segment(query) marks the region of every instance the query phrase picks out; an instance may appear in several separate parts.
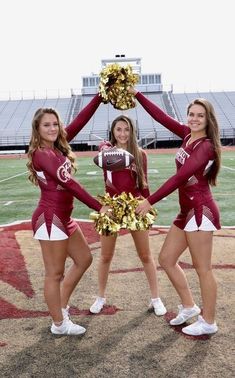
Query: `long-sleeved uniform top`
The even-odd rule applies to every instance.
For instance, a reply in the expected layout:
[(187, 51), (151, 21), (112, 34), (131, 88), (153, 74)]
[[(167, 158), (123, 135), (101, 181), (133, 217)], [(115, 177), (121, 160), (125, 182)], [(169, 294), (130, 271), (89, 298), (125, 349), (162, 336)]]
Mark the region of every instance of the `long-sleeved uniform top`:
[(177, 189), (179, 194), (180, 212), (173, 223), (185, 231), (206, 230), (215, 230), (220, 228), (219, 213), (218, 207), (213, 199), (207, 177), (207, 173), (214, 161), (215, 157), (214, 149), (211, 140), (206, 137), (199, 138), (192, 143), (188, 143), (191, 135), (191, 131), (189, 127), (180, 123), (166, 114), (156, 105), (147, 99), (147, 98), (138, 91), (136, 98), (144, 108), (153, 118), (179, 137), (183, 139), (182, 144), (175, 157), (176, 165), (176, 174), (171, 177), (157, 190), (147, 198), (150, 204), (154, 204), (170, 194)]
[[(137, 177), (135, 165), (133, 162), (131, 166), (119, 171), (111, 171), (103, 170), (104, 177), (105, 187), (106, 192), (110, 194), (111, 197), (116, 194), (120, 194), (123, 192), (127, 193), (131, 193), (135, 197), (142, 197), (146, 198), (150, 194), (148, 186), (142, 189), (139, 188), (137, 184)], [(146, 153), (142, 150), (143, 169), (146, 183), (147, 185), (147, 158)], [(105, 141), (100, 144), (99, 149), (100, 150), (108, 148), (112, 148), (111, 142)]]
[[(68, 238), (74, 231), (77, 227), (76, 222), (70, 217), (72, 212), (74, 197), (81, 201), (89, 207), (99, 211), (102, 205), (94, 198), (76, 181), (71, 177), (71, 161), (58, 150), (46, 147), (36, 150), (33, 155), (33, 166), (36, 172), (41, 193), (41, 196), (38, 205), (33, 214), (32, 219), (32, 225), (35, 238), (43, 240), (62, 240)], [(101, 102), (101, 99), (98, 94), (90, 102), (65, 129), (67, 133), (67, 139), (69, 143), (77, 134), (87, 123)]]

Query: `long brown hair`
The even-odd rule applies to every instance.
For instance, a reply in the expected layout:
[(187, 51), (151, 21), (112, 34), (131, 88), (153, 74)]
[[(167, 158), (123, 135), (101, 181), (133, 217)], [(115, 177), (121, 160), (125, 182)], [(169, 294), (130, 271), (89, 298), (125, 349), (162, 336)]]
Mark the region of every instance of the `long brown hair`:
[(144, 173), (143, 166), (143, 152), (144, 152), (138, 145), (137, 137), (135, 128), (134, 123), (129, 117), (122, 115), (115, 118), (112, 123), (110, 133), (110, 141), (113, 146), (114, 146), (118, 143), (117, 142), (114, 135), (114, 128), (117, 123), (117, 122), (122, 121), (126, 123), (130, 128), (130, 135), (128, 141), (127, 151), (131, 153), (134, 157), (135, 161), (137, 177), (137, 184), (138, 188), (143, 189), (147, 187), (147, 185)]
[(63, 155), (67, 157), (71, 162), (72, 168), (74, 171), (76, 170), (75, 157), (67, 141), (66, 136), (66, 132), (63, 126), (62, 122), (58, 113), (55, 109), (51, 108), (39, 108), (35, 113), (32, 122), (32, 130), (28, 153), (28, 161), (26, 165), (29, 171), (29, 179), (33, 184), (38, 185), (38, 181), (35, 170), (34, 171), (32, 160), (34, 151), (41, 148), (41, 137), (39, 132), (39, 128), (42, 117), (46, 114), (54, 114), (58, 122), (59, 127), (59, 131), (57, 139), (54, 144), (55, 148), (62, 152)]
[(207, 136), (212, 142), (214, 149), (215, 155), (215, 159), (210, 169), (207, 174), (208, 181), (211, 186), (216, 186), (217, 181), (217, 177), (221, 166), (221, 148), (219, 128), (218, 122), (215, 113), (215, 111), (211, 103), (207, 100), (203, 98), (197, 98), (190, 103), (187, 108), (187, 116), (191, 107), (196, 104), (203, 106), (206, 112), (206, 118), (207, 122), (206, 131)]

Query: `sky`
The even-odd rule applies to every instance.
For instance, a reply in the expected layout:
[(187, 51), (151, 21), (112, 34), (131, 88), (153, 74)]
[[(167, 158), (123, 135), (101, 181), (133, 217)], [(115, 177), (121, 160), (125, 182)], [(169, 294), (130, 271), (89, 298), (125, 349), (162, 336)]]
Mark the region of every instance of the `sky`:
[(167, 90), (172, 86), (174, 93), (202, 91), (235, 91), (235, 58), (234, 47), (235, 27), (233, 6), (234, 0), (129, 0), (0, 0), (0, 93), (14, 92), (68, 90), (72, 88), (79, 91), (82, 86), (82, 76), (88, 76), (93, 73), (99, 74), (101, 70), (101, 60), (114, 58), (116, 54), (124, 54), (129, 58), (137, 57), (142, 59), (142, 74), (161, 73), (163, 86)]

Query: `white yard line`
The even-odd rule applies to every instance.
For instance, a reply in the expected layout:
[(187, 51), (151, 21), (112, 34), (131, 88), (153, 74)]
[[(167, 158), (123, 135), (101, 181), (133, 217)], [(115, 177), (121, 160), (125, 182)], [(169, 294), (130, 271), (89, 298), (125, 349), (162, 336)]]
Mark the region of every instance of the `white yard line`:
[(0, 179), (0, 183), (3, 182), (7, 181), (19, 176), (26, 174), (28, 171), (25, 171), (25, 172), (15, 175), (5, 179), (1, 180)]
[(3, 206), (7, 206), (13, 203), (13, 201), (9, 201), (5, 203), (4, 202)]
[(222, 165), (221, 167), (228, 170), (235, 171), (235, 168), (227, 167)]

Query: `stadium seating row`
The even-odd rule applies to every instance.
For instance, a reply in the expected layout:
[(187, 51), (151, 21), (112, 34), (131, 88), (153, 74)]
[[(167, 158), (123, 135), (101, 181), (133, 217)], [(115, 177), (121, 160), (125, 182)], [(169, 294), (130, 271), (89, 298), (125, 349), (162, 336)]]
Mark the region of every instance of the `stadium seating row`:
[[(0, 149), (5, 149), (9, 147), (27, 146), (29, 141), (31, 130), (31, 122), (34, 112), (40, 107), (53, 107), (58, 110), (64, 123), (68, 124), (76, 115), (91, 99), (93, 95), (74, 95), (68, 98), (40, 99), (27, 99), (0, 101)], [(96, 145), (100, 139), (107, 139), (109, 135), (109, 130), (113, 119), (121, 113), (126, 114), (132, 118), (136, 124), (138, 137), (142, 146), (146, 147), (153, 144), (153, 148), (158, 141), (177, 141), (177, 137), (165, 129), (148, 115), (144, 109), (137, 103), (135, 108), (124, 111), (119, 111), (109, 104), (101, 104), (97, 111), (84, 128), (73, 141), (74, 144), (85, 144), (88, 146)], [(234, 144), (235, 136), (235, 92), (216, 92), (194, 93), (186, 93), (178, 94), (170, 92), (158, 92), (146, 94), (151, 100), (157, 104), (172, 117), (176, 118), (181, 122), (186, 122), (186, 109), (189, 102), (198, 97), (203, 97), (211, 101), (214, 106), (219, 121), (221, 133), (221, 138), (231, 144)]]

